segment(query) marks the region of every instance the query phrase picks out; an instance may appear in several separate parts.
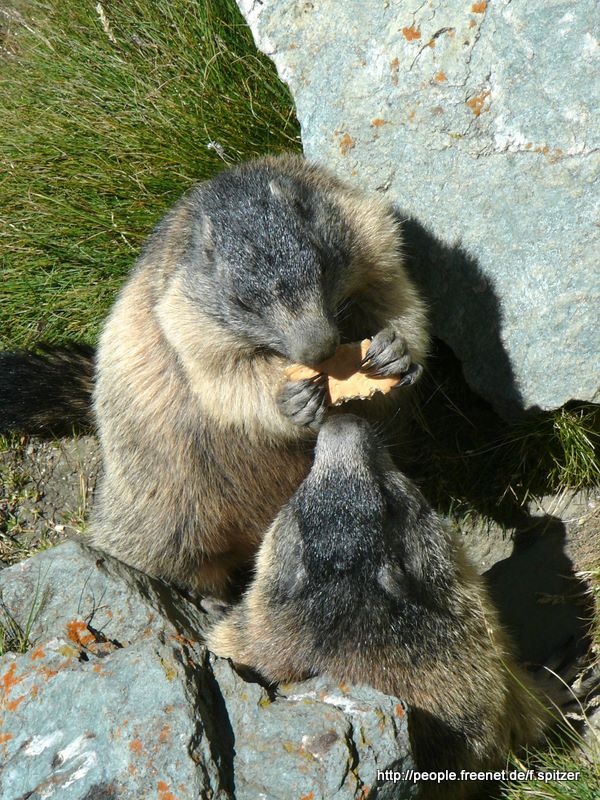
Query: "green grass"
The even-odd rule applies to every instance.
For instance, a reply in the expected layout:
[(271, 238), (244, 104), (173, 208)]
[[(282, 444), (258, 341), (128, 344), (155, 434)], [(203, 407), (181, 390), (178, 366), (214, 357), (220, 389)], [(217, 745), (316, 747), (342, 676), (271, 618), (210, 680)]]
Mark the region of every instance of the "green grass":
[(65, 0), (61, 3), (19, 2), (23, 16), (11, 9), (10, 1), (0, 12), (0, 236), (0, 349), (31, 345), (38, 340), (61, 342), (72, 338), (94, 342), (100, 322), (153, 224), (186, 188), (228, 164), (269, 152), (299, 149), (298, 127), (290, 97), (270, 62), (255, 50), (251, 35), (232, 0), (112, 0), (102, 5), (102, 19), (93, 1)]
[(592, 643), (592, 647), (596, 662), (600, 664), (600, 556), (598, 556), (598, 560), (593, 563), (588, 570), (580, 572), (579, 577), (587, 583), (595, 612), (592, 622), (590, 632)]
[(600, 408), (589, 404), (575, 404), (546, 414), (542, 414), (514, 426), (511, 437), (506, 443), (516, 472), (529, 475), (529, 484), (532, 491), (556, 491), (563, 488), (576, 490), (588, 486), (600, 485), (600, 461), (598, 460)]
[(428, 497), (440, 511), (458, 516), (476, 513), (511, 526), (522, 509), (533, 499), (569, 490), (576, 491), (600, 486), (600, 406), (575, 402), (557, 410), (536, 414), (510, 424), (497, 416), (488, 404), (472, 392), (464, 381), (459, 363), (445, 346), (439, 344), (427, 374), (419, 388), (411, 448), (413, 459), (410, 470), (423, 486)]
[[(531, 779), (509, 782), (505, 785), (500, 800), (597, 800), (600, 796), (600, 743), (594, 740), (589, 745), (579, 739), (575, 742), (570, 742), (566, 747), (554, 745), (524, 762), (515, 760), (509, 769), (524, 772), (533, 768), (535, 777)], [(572, 773), (568, 779), (559, 773)], [(578, 749), (572, 749), (575, 744)]]
[(45, 596), (41, 589), (41, 582), (37, 581), (34, 595), (30, 602), (25, 620), (22, 625), (18, 622), (15, 616), (5, 603), (0, 594), (0, 657), (9, 652), (24, 654), (33, 644), (31, 637), (33, 627), (45, 601)]
[(30, 498), (31, 493), (36, 491), (31, 487), (30, 475), (23, 466), (24, 438), (17, 435), (4, 436), (0, 435), (0, 559), (7, 564), (11, 564), (29, 556), (31, 552), (23, 540), (24, 526), (20, 520), (18, 512), (21, 504)]

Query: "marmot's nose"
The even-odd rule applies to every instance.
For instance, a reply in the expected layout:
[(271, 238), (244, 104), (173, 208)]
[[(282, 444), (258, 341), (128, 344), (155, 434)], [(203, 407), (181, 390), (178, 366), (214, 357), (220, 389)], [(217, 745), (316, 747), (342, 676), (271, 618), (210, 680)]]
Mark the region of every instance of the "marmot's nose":
[(334, 355), (339, 344), (340, 339), (338, 331), (334, 328), (328, 326), (325, 330), (320, 326), (308, 330), (293, 338), (291, 342), (290, 355), (293, 361), (315, 367), (325, 360)]
[(378, 443), (375, 433), (367, 421), (352, 414), (344, 413), (330, 413), (326, 419), (318, 434), (315, 458), (315, 463), (343, 465), (357, 470), (362, 469), (370, 462), (374, 453), (378, 448)]

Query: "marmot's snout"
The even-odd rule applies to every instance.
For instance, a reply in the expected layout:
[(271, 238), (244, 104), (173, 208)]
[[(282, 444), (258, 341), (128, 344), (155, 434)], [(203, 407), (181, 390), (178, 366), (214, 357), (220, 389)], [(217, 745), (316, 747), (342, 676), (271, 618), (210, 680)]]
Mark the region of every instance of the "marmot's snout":
[(321, 362), (333, 356), (340, 342), (339, 332), (334, 324), (325, 319), (315, 321), (306, 319), (302, 319), (294, 326), (289, 335), (289, 357), (291, 361), (314, 367), (318, 366)]
[(375, 434), (369, 423), (365, 420), (352, 414), (333, 413), (328, 417), (319, 432), (317, 441), (315, 459), (331, 461), (342, 466), (357, 467), (370, 461), (378, 446)]

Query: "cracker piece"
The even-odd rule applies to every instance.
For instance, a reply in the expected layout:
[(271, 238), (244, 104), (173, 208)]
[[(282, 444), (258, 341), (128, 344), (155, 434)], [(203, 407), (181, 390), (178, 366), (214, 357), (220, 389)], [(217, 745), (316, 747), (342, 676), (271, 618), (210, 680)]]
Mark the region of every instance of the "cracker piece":
[(361, 363), (371, 343), (370, 338), (363, 341), (340, 345), (332, 357), (324, 361), (315, 368), (299, 364), (292, 365), (286, 369), (285, 373), (289, 380), (295, 381), (314, 378), (323, 373), (327, 375), (329, 399), (331, 405), (338, 405), (351, 399), (368, 399), (378, 392), (388, 393), (400, 382), (400, 376), (383, 377), (377, 376), (372, 376), (360, 371)]

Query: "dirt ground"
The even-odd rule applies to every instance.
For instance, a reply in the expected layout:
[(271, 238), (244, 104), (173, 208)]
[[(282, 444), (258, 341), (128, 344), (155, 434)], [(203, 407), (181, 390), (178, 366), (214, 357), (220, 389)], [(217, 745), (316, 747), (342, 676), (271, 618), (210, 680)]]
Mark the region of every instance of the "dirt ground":
[(97, 440), (93, 435), (65, 438), (54, 441), (17, 438), (0, 455), (0, 567), (12, 564), (27, 557), (37, 550), (56, 544), (68, 537), (82, 532), (91, 506), (100, 466), (100, 454)]

